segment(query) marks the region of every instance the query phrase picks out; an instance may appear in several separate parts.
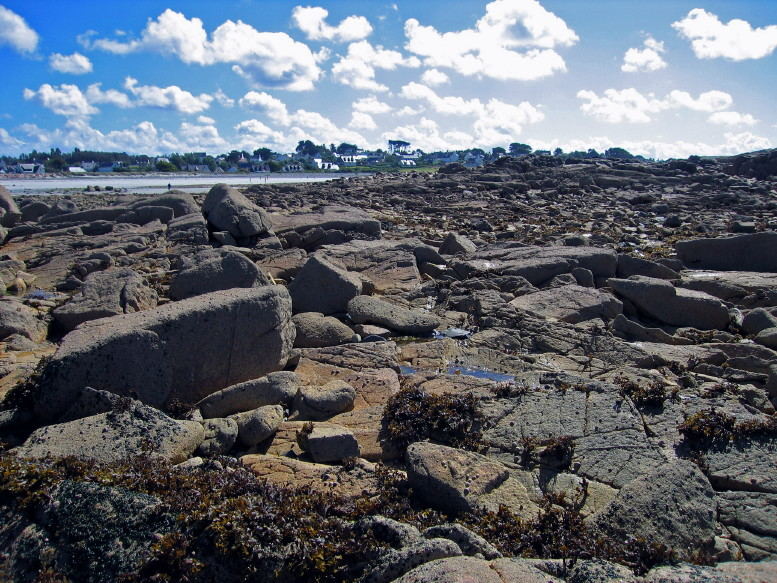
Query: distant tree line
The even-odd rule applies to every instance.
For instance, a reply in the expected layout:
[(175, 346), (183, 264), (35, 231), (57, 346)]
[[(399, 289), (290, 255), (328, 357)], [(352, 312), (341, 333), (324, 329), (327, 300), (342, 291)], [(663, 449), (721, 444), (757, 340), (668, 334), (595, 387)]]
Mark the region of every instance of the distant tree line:
[[(169, 172), (182, 171), (194, 166), (207, 166), (211, 172), (219, 168), (227, 170), (247, 160), (254, 162), (260, 160), (272, 171), (280, 171), (284, 165), (284, 155), (265, 147), (259, 147), (251, 153), (244, 150), (235, 150), (216, 156), (199, 153), (172, 153), (162, 158), (121, 152), (104, 152), (75, 148), (70, 154), (54, 147), (48, 152), (34, 150), (17, 156), (0, 156), (1, 160), (7, 165), (29, 162), (44, 164), (47, 172), (62, 172), (73, 166), (78, 166), (86, 162), (94, 162), (97, 167), (113, 166), (113, 171), (127, 172), (152, 168), (158, 171)], [(645, 160), (643, 156), (635, 156), (622, 147), (612, 147), (599, 154), (595, 149), (579, 150), (566, 153), (559, 147), (552, 151), (534, 150), (529, 144), (514, 142), (506, 147), (493, 147), (489, 153), (477, 147), (454, 152), (462, 159), (469, 157), (481, 158), (484, 164), (506, 155), (517, 157), (533, 154), (538, 155), (550, 155), (558, 157), (588, 159)], [(340, 156), (351, 155), (361, 151), (358, 145), (344, 142), (337, 145), (316, 144), (310, 140), (300, 140), (295, 149), (296, 157), (306, 169), (315, 169), (312, 159), (320, 159), (325, 162), (337, 163)], [(372, 153), (383, 157), (380, 166), (399, 167), (401, 156), (390, 155), (379, 149)], [(428, 163), (452, 152), (433, 152), (420, 155), (419, 163)]]

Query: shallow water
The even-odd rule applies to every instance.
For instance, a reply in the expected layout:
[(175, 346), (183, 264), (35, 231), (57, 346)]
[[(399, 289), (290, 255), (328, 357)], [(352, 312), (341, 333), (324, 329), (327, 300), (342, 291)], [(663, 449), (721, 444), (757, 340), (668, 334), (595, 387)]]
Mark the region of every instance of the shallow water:
[(265, 175), (261, 174), (249, 175), (177, 175), (173, 176), (161, 175), (126, 176), (115, 175), (107, 176), (93, 176), (38, 178), (0, 178), (0, 185), (5, 186), (12, 194), (41, 195), (56, 194), (71, 190), (83, 191), (88, 186), (100, 186), (102, 191), (108, 186), (128, 193), (155, 194), (167, 191), (169, 185), (174, 189), (180, 189), (189, 192), (206, 192), (213, 184), (224, 183), (235, 186), (247, 186), (261, 184), (271, 184), (317, 182), (341, 178), (348, 178), (354, 176), (346, 174), (291, 173)]
[[(445, 372), (447, 374), (459, 374), (467, 376), (499, 382), (511, 382), (515, 380), (515, 375), (505, 374), (482, 368), (466, 367), (450, 365)], [(418, 372), (418, 369), (410, 366), (400, 365), (400, 374), (405, 375), (410, 375)]]
[(511, 382), (515, 380), (515, 376), (507, 374), (500, 373), (486, 369), (468, 367), (454, 366), (449, 366), (447, 370), (447, 374), (460, 374), (493, 381), (498, 382)]

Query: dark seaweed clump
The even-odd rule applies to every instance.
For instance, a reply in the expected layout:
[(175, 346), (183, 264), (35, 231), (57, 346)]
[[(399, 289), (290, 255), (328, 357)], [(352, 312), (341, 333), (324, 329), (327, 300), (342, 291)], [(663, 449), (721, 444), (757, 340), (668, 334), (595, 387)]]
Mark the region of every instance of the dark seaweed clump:
[(447, 393), (435, 396), (417, 388), (404, 388), (390, 398), (386, 406), (382, 420), (384, 436), (403, 450), (412, 443), (429, 439), (455, 447), (475, 451), (482, 449), (482, 429), (483, 417), (478, 409), (479, 399), (470, 393), (462, 394)]
[(570, 467), (574, 451), (574, 441), (572, 437), (565, 435), (542, 439), (526, 437), (521, 440), (521, 450), (516, 459), (524, 469), (531, 469), (542, 466), (556, 470), (564, 470)]
[(614, 379), (614, 383), (618, 386), (622, 395), (629, 398), (639, 409), (652, 408), (661, 408), (667, 399), (676, 397), (676, 393), (668, 391), (666, 387), (662, 381), (658, 379), (648, 382), (639, 383), (622, 376), (619, 376)]
[[(579, 510), (585, 497), (584, 487), (578, 500), (566, 501), (563, 496), (546, 496), (535, 519), (523, 520), (502, 506), (498, 512), (478, 511), (447, 515), (417, 504), (401, 472), (379, 465), (376, 472), (377, 492), (355, 498), (340, 497), (336, 493), (264, 484), (236, 461), (226, 458), (194, 469), (180, 469), (153, 459), (138, 459), (131, 463), (99, 466), (71, 459), (54, 462), (29, 462), (6, 455), (0, 457), (0, 515), (14, 514), (16, 524), (33, 525), (42, 532), (49, 552), (31, 547), (24, 557), (30, 580), (45, 581), (198, 582), (261, 580), (269, 583), (314, 582), (328, 583), (356, 581), (368, 571), (370, 563), (387, 550), (388, 544), (373, 533), (363, 533), (355, 526), (361, 518), (382, 515), (423, 528), (456, 521), (484, 537), (505, 555), (532, 558), (561, 558), (569, 568), (579, 559), (597, 558), (619, 562), (641, 573), (673, 559), (671, 550), (641, 539), (618, 541), (601, 536), (587, 527)], [(67, 497), (75, 491), (85, 503), (70, 513)], [(126, 528), (125, 520), (133, 521), (138, 527)], [(0, 539), (9, 534), (4, 529), (0, 524)], [(117, 512), (107, 511), (109, 500)]]
[(683, 437), (685, 444), (695, 449), (715, 447), (724, 447), (727, 443), (737, 440), (757, 439), (773, 437), (777, 436), (777, 418), (773, 415), (763, 419), (753, 419), (737, 423), (735, 417), (717, 409), (711, 408), (689, 416), (678, 426), (678, 430)]
[[(0, 457), (0, 508), (14, 509), (22, 518), (43, 528), (50, 545), (59, 551), (54, 565), (40, 565), (38, 573), (52, 580), (79, 580), (137, 582), (146, 581), (241, 581), (250, 580), (332, 582), (355, 580), (368, 557), (381, 549), (378, 543), (353, 534), (352, 518), (361, 514), (354, 502), (328, 493), (261, 484), (253, 474), (235, 461), (223, 460), (206, 468), (178, 469), (154, 459), (139, 459), (131, 463), (99, 466), (72, 459), (33, 463), (7, 455)], [(100, 527), (72, 529), (73, 517), (67, 513), (66, 492), (73, 489), (73, 483), (96, 487), (110, 500), (141, 497), (155, 501), (154, 531), (147, 542), (145, 551), (116, 565), (131, 563), (131, 569), (121, 571), (93, 559), (101, 554), (117, 555), (132, 541), (108, 528), (113, 517), (104, 515), (105, 505), (90, 509)], [(88, 508), (83, 508), (77, 517), (80, 524), (87, 524)], [(134, 516), (119, 516), (117, 521), (132, 520)], [(32, 566), (40, 561), (29, 559)]]

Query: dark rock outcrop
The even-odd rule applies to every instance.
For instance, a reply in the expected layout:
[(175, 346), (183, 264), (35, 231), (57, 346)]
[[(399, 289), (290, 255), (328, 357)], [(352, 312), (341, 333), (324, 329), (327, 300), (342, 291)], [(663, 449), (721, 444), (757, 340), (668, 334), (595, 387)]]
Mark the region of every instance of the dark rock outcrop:
[(259, 288), (227, 290), (199, 296), (146, 311), (122, 315), (87, 323), (67, 336), (49, 364), (47, 379), (38, 406), (39, 413), (50, 418), (84, 385), (132, 396), (157, 407), (171, 400), (193, 403), (214, 392), (232, 384), (260, 376), (283, 367), (287, 360), (294, 340), (294, 327), (290, 320), (291, 306), (288, 294), (279, 285)]

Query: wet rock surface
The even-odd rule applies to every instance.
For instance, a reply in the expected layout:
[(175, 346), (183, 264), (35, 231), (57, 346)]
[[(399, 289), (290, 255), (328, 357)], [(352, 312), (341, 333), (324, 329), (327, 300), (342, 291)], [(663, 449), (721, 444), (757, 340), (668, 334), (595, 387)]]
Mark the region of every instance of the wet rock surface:
[[(777, 447), (777, 280), (775, 264), (775, 180), (768, 152), (736, 157), (663, 162), (561, 159), (547, 156), (506, 157), (481, 170), (450, 166), (431, 174), (374, 175), (314, 184), (215, 188), (205, 196), (174, 192), (146, 198), (106, 192), (45, 199), (1, 197), (5, 236), (0, 274), (7, 295), (0, 304), (0, 464), (0, 576), (24, 582), (51, 572), (72, 576), (83, 560), (70, 550), (92, 542), (114, 561), (92, 580), (115, 580), (118, 573), (149, 581), (161, 572), (175, 580), (308, 580), (373, 581), (630, 581), (769, 581), (777, 578), (775, 514)], [(146, 537), (115, 533), (111, 516), (89, 532), (64, 527), (57, 515), (74, 495), (122, 510)], [(76, 504), (78, 520), (91, 520), (88, 509)]]

